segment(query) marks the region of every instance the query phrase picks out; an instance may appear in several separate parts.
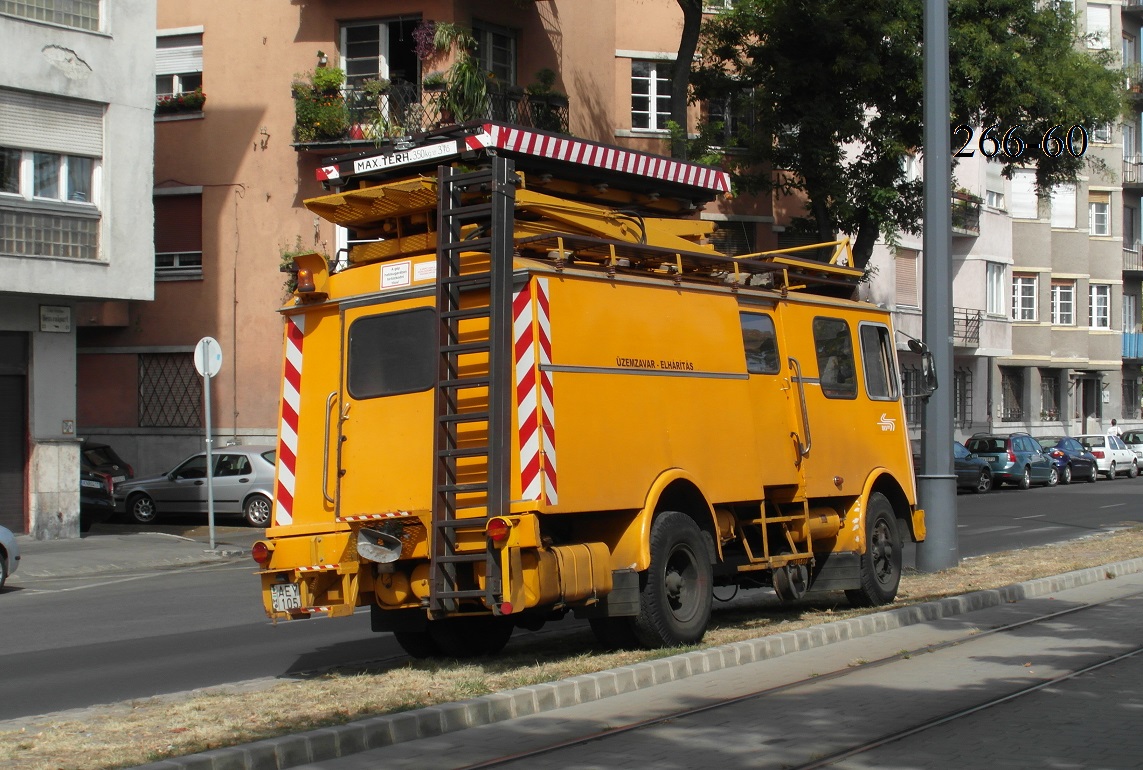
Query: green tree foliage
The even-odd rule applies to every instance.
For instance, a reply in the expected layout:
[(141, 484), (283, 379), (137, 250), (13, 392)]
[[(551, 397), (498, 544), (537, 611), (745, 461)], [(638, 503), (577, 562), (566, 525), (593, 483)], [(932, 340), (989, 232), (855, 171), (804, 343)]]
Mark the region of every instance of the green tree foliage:
[[(752, 120), (752, 129), (737, 132), (733, 141), (742, 151), (728, 156), (740, 188), (748, 192), (799, 192), (807, 197), (807, 211), (799, 226), (827, 241), (840, 231), (853, 235), (856, 265), (865, 267), (878, 236), (918, 231), (922, 210), (922, 185), (905, 177), (902, 159), (922, 148), (922, 0), (872, 0), (863, 4), (836, 0), (740, 0), (733, 8), (705, 23), (693, 80), (695, 98), (726, 103), (728, 113)], [(1005, 159), (1007, 175), (1019, 164), (1035, 164), (1040, 189), (1074, 179), (1091, 157), (1077, 158), (1050, 142), (1047, 155), (1040, 141), (1053, 126), (1085, 126), (1116, 120), (1124, 105), (1123, 79), (1109, 51), (1087, 51), (1077, 35), (1069, 4), (1031, 0), (949, 0), (951, 128), (961, 123), (972, 127), (975, 136), (966, 150), (976, 150), (982, 129), (996, 124), (1000, 136), (1010, 129), (1026, 143), (1023, 151)]]

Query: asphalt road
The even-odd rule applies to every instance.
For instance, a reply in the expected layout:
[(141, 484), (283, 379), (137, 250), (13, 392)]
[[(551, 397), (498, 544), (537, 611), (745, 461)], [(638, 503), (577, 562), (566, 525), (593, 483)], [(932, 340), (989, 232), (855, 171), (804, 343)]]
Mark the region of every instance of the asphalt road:
[[(371, 633), (365, 611), (349, 619), (296, 621), (273, 626), (264, 618), (252, 563), (241, 562), (104, 578), (22, 581), (20, 591), (4, 593), (0, 629), (0, 720), (256, 679), (301, 675), (322, 667), (400, 658), (401, 652), (391, 636)], [(1130, 521), (1143, 521), (1142, 478), (1028, 490), (1002, 489), (982, 495), (959, 494), (957, 502), (961, 557), (1077, 538)], [(550, 624), (544, 632), (558, 634), (561, 624)]]

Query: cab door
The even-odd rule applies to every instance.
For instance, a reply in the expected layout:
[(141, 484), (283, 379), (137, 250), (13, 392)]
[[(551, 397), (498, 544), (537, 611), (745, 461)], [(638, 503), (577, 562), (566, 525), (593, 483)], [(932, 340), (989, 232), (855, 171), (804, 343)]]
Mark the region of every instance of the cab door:
[(756, 438), (757, 457), (762, 465), (763, 486), (799, 484), (801, 480), (797, 438), (799, 431), (793, 412), (797, 407), (797, 395), (791, 391), (791, 379), (786, 358), (783, 354), (787, 346), (775, 321), (778, 312), (773, 308), (740, 306), (740, 318), (749, 384), (749, 397)]

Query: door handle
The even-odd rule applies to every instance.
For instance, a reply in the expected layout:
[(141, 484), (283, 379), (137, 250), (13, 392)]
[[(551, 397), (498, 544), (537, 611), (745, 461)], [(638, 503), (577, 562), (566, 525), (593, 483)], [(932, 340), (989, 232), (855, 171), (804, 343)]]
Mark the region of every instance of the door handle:
[(332, 505), (335, 505), (335, 499), (328, 493), (329, 447), (329, 437), (332, 409), (337, 396), (337, 391), (332, 391), (327, 397), (326, 407), (323, 452), (322, 477), (322, 490), (324, 499)]
[(198, 480), (193, 483), (197, 486), (200, 486), (204, 484), (204, 481), (200, 480)]
[(805, 431), (805, 443), (803, 444), (797, 433), (792, 431), (791, 435), (797, 444), (799, 454), (798, 463), (809, 454), (812, 442), (811, 433), (805, 396), (804, 386), (799, 363), (794, 357), (789, 357), (788, 362), (794, 373), (792, 378), (797, 385), (803, 426)]
[(239, 483), (248, 483), (249, 479), (247, 478), (241, 478), (240, 480), (239, 478)]

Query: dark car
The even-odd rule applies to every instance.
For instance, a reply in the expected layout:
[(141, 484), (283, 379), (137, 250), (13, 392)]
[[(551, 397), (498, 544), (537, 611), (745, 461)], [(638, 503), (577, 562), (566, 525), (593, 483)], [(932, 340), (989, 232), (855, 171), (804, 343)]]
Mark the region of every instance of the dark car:
[(1058, 484), (1058, 473), (1052, 459), (1030, 435), (1022, 433), (1002, 434), (981, 434), (974, 435), (964, 443), (968, 451), (987, 460), (991, 468), (995, 488), (1007, 482), (1026, 489), (1035, 483), (1051, 486)]
[(113, 485), (125, 481), (134, 477), (134, 472), (132, 467), (120, 458), (113, 448), (106, 444), (84, 440), (81, 449), (81, 468), (90, 471), (106, 475)]
[[(228, 446), (213, 452), (213, 499), (215, 512), (221, 514), (242, 514), (250, 526), (265, 527), (270, 523), (275, 475), (276, 446)], [(160, 513), (208, 513), (207, 465), (205, 453), (196, 453), (165, 474), (115, 484), (114, 493), (117, 509), (135, 523), (152, 523)]]
[(1095, 456), (1090, 452), (1075, 438), (1066, 436), (1047, 436), (1035, 438), (1041, 447), (1049, 454), (1056, 468), (1060, 484), (1069, 484), (1076, 478), (1095, 483), (1098, 477), (1098, 468)]
[(116, 510), (112, 490), (112, 483), (108, 475), (81, 468), (80, 475), (80, 532), (88, 532), (94, 524), (104, 522), (111, 518)]
[(988, 491), (992, 488), (993, 480), (991, 467), (988, 460), (971, 453), (961, 442), (954, 442), (953, 446), (954, 464), (958, 489), (968, 489), (978, 494)]

